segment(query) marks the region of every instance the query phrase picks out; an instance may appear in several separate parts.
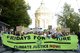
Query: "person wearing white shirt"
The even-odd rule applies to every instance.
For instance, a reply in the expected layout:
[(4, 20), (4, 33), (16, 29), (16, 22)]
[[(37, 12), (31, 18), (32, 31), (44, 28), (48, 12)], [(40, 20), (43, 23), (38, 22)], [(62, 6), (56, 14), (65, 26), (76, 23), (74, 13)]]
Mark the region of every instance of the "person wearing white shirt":
[(46, 35), (48, 34), (44, 33), (44, 37), (48, 36)]

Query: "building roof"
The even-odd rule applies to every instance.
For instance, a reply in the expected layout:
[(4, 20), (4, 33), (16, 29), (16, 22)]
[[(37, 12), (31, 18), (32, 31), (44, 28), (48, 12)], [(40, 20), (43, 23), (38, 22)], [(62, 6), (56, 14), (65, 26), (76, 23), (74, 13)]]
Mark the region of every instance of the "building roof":
[(1, 21), (0, 20), (0, 25), (10, 26), (10, 25), (5, 23)]
[(42, 0), (41, 4), (38, 9), (37, 9), (35, 13), (40, 13), (38, 14), (46, 13), (50, 13), (48, 14), (53, 13), (45, 6), (45, 2)]
[(0, 14), (0, 25), (9, 26), (10, 26), (10, 25), (4, 22), (3, 23), (4, 16), (1, 16)]

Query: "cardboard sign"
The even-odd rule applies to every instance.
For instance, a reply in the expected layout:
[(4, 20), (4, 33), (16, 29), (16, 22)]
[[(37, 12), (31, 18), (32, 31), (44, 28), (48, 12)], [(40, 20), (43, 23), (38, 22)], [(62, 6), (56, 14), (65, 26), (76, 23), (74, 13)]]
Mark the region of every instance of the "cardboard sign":
[(58, 38), (51, 38), (39, 36), (40, 35), (30, 34), (22, 36), (17, 36), (9, 34), (5, 34), (2, 36), (2, 40), (3, 44), (9, 47), (14, 48), (20, 50), (40, 50), (51, 49), (64, 50), (77, 50), (78, 49), (77, 45), (78, 47), (78, 40), (76, 35), (71, 35), (65, 36)]

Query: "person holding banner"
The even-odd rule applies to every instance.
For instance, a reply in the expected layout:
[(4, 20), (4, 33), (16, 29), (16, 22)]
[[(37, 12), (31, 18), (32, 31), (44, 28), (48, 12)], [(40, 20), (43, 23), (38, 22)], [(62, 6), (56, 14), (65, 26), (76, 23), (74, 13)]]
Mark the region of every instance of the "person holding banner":
[(18, 32), (17, 30), (15, 35), (17, 36), (20, 36), (19, 30)]
[(78, 32), (78, 35), (77, 33), (78, 36), (79, 44), (80, 46), (80, 32)]
[(44, 32), (44, 37), (48, 36), (47, 35), (47, 32)]
[(2, 34), (0, 30), (0, 46), (2, 46), (2, 42), (1, 38)]
[(52, 35), (50, 31), (49, 31), (47, 35), (48, 38), (51, 38), (51, 34)]

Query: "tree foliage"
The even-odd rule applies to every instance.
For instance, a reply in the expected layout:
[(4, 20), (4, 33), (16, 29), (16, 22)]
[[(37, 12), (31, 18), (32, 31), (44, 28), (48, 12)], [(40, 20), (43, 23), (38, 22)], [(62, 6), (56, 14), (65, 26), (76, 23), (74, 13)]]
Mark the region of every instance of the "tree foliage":
[(29, 16), (27, 11), (29, 8), (29, 6), (25, 4), (25, 1), (23, 0), (0, 0), (0, 8), (2, 9), (1, 16), (5, 17), (4, 18), (0, 18), (0, 21), (2, 21), (8, 24), (13, 27), (15, 27), (19, 25), (26, 26), (28, 27), (31, 22), (31, 20)]
[(59, 24), (64, 27), (70, 28), (71, 32), (78, 32), (79, 30), (79, 26), (80, 20), (79, 22), (80, 18), (80, 15), (78, 13), (74, 12), (74, 10), (75, 9), (71, 8), (71, 6), (66, 3), (65, 2), (63, 9), (62, 15), (58, 15), (58, 24)]

